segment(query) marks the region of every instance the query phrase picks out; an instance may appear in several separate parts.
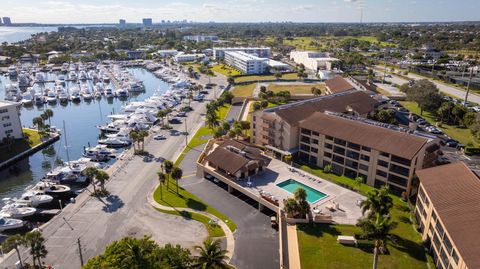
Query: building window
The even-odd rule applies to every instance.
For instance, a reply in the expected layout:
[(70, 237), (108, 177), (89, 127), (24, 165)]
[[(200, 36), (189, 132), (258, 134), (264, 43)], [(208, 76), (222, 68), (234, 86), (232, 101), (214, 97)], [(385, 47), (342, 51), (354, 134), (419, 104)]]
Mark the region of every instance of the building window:
[(333, 151), (338, 154), (343, 155), (345, 155), (345, 149), (341, 147), (335, 146)]
[(361, 150), (360, 149), (361, 146), (357, 144), (349, 142), (348, 145), (349, 148), (357, 150)]
[(318, 149), (317, 149), (313, 147), (311, 147), (311, 152), (316, 153), (318, 153)]
[(347, 150), (346, 155), (347, 157), (357, 160), (359, 159), (360, 155), (359, 153), (349, 150)]
[(346, 141), (341, 139), (335, 138), (334, 141), (335, 143), (340, 145), (345, 146), (346, 145)]
[(364, 146), (362, 146), (362, 150), (369, 152), (371, 151), (371, 148)]
[(391, 161), (398, 163), (403, 165), (410, 166), (411, 163), (410, 160), (400, 157), (393, 155), (391, 157)]
[(349, 169), (345, 169), (344, 171), (344, 175), (349, 178), (355, 179), (357, 177), (357, 173), (354, 171)]
[(325, 148), (330, 149), (334, 148), (333, 147), (333, 145), (328, 143), (325, 143)]
[(399, 185), (406, 187), (408, 183), (407, 179), (391, 174), (389, 174), (388, 179), (389, 182), (392, 182)]
[(326, 139), (329, 140), (333, 140), (333, 137), (329, 136), (325, 136)]
[(436, 229), (439, 234), (440, 239), (442, 239), (444, 235), (444, 231), (443, 227), (440, 222), (439, 220), (436, 225)]
[(302, 129), (301, 133), (309, 136), (311, 135), (311, 131), (307, 129)]
[(368, 171), (368, 166), (367, 165), (359, 164), (359, 169), (366, 171)]
[(345, 165), (352, 168), (357, 169), (358, 167), (358, 163), (354, 161), (346, 159), (345, 161)]
[(0, 114), (5, 113), (9, 112), (8, 111), (8, 109), (0, 109)]
[(3, 127), (8, 127), (12, 125), (12, 123), (7, 123), (3, 124)]
[(344, 158), (336, 155), (333, 155), (333, 161), (335, 162), (343, 165), (344, 163)]
[(317, 145), (319, 144), (319, 141), (316, 139), (312, 139), (312, 142), (310, 143)]
[(13, 130), (9, 129), (11, 130), (7, 130), (6, 129), (5, 134), (9, 135), (9, 134), (13, 133)]
[(310, 152), (310, 147), (304, 144), (301, 144), (300, 147), (301, 150), (308, 152)]
[(388, 167), (388, 162), (382, 160), (378, 160), (377, 164), (378, 162), (378, 166), (379, 165), (383, 167), (389, 168)]
[(370, 159), (369, 156), (365, 155), (362, 154), (360, 157), (360, 159), (365, 161), (369, 162)]
[(396, 165), (392, 163), (390, 166), (390, 171), (394, 172), (401, 175), (406, 176), (408, 177), (410, 172), (409, 169), (401, 166)]
[(317, 158), (314, 156), (310, 156), (310, 163), (311, 163), (315, 165), (317, 164)]
[(437, 216), (434, 210), (432, 210), (432, 217), (433, 221), (437, 222), (435, 221), (437, 221)]
[(458, 264), (459, 258), (457, 252), (456, 253), (455, 249), (453, 249), (452, 255), (453, 261), (454, 259), (455, 264)]
[(376, 173), (376, 174), (386, 178), (387, 177), (387, 173), (381, 170), (377, 170)]
[(376, 188), (380, 188), (386, 184), (384, 181), (377, 179), (376, 179), (374, 183), (374, 187)]
[(380, 151), (380, 155), (385, 157), (389, 157), (391, 155), (389, 153), (381, 152)]
[(303, 142), (309, 144), (310, 142), (310, 138), (307, 137), (302, 135), (301, 138), (301, 142)]
[(309, 155), (307, 153), (301, 152), (300, 151), (299, 156), (300, 160), (303, 162), (308, 163), (309, 161)]
[(444, 243), (444, 245), (448, 254), (450, 254), (452, 250), (452, 245), (450, 240), (446, 234), (443, 239)]
[(314, 131), (312, 131), (312, 135), (315, 136), (319, 136), (319, 133)]
[(11, 119), (10, 118), (10, 116), (3, 116), (2, 119), (2, 121), (7, 120)]

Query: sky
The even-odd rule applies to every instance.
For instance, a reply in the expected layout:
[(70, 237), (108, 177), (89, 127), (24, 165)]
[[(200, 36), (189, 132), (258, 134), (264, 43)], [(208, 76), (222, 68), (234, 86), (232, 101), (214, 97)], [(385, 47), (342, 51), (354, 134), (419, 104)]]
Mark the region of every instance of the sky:
[(207, 1), (191, 0), (176, 1), (162, 0), (1, 0), (0, 17), (8, 16), (12, 18), (12, 22), (23, 23), (27, 22), (46, 23), (116, 23), (121, 17), (129, 22), (141, 22), (141, 18), (152, 18), (154, 23), (163, 20), (184, 20), (202, 22), (214, 21), (219, 22), (281, 22), (285, 21), (300, 22), (359, 22), (363, 12), (363, 22), (425, 22), (448, 21), (480, 21), (480, 0), (211, 0)]

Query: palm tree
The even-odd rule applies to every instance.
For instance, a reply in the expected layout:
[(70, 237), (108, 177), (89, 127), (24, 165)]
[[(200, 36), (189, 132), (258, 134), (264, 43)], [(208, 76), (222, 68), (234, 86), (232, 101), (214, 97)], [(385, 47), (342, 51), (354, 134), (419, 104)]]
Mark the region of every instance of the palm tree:
[(298, 209), (298, 205), (295, 199), (289, 198), (284, 200), (283, 199), (284, 210), (289, 217), (294, 217), (297, 215)]
[(391, 230), (396, 227), (396, 223), (392, 221), (390, 215), (382, 215), (378, 213), (374, 216), (369, 218), (364, 218), (360, 220), (356, 225), (362, 229), (364, 237), (374, 241), (374, 250), (373, 269), (377, 269), (378, 257), (378, 252), (383, 253), (387, 243), (387, 239), (389, 238)]
[(167, 179), (167, 175), (165, 173), (161, 172), (157, 172), (160, 188), (161, 200), (163, 200), (163, 185), (166, 179)]
[(40, 117), (36, 117), (32, 119), (32, 121), (33, 125), (37, 127), (37, 129), (40, 129), (43, 125), (44, 123), (42, 118)]
[(294, 193), (294, 198), (296, 201), (298, 205), (298, 213), (303, 217), (308, 214), (310, 210), (310, 206), (306, 199), (307, 198), (307, 194), (304, 188), (297, 188)]
[(161, 110), (157, 112), (157, 117), (161, 119), (162, 123), (162, 128), (165, 125), (164, 120), (164, 119), (167, 115), (168, 114), (165, 110)]
[(97, 169), (95, 176), (96, 180), (99, 182), (101, 190), (104, 194), (106, 192), (105, 185), (106, 181), (110, 180), (109, 179), (109, 174), (103, 170)]
[(364, 215), (368, 211), (370, 217), (376, 214), (387, 215), (392, 207), (393, 203), (392, 199), (389, 195), (389, 191), (388, 187), (384, 186), (379, 189), (375, 189), (367, 194), (367, 199), (361, 202), (360, 206)]
[(44, 113), (46, 116), (49, 122), (50, 127), (51, 125), (51, 117), (53, 117), (54, 113), (51, 109), (46, 109), (44, 112)]
[(87, 167), (84, 172), (85, 176), (87, 176), (91, 181), (91, 183), (93, 186), (94, 191), (93, 191), (96, 195), (96, 185), (95, 178), (97, 174), (97, 171), (98, 169), (94, 167)]
[(216, 111), (207, 111), (206, 119), (205, 119), (207, 126), (211, 129), (212, 129), (216, 126), (218, 126), (219, 122), (219, 120)]
[(199, 256), (197, 256), (196, 263), (195, 267), (208, 269), (212, 268), (229, 268), (225, 260), (227, 257), (226, 255), (227, 251), (221, 249), (220, 240), (213, 241), (210, 237), (203, 242), (202, 246), (198, 246), (194, 247), (199, 251)]
[(172, 172), (174, 165), (170, 160), (165, 160), (163, 163), (163, 167), (165, 172), (167, 176), (167, 191), (169, 187), (169, 178)]
[(144, 150), (144, 144), (145, 138), (149, 135), (148, 131), (144, 130), (140, 130), (142, 131), (138, 132), (138, 139), (140, 143), (141, 141), (142, 145), (142, 153)]
[(31, 231), (33, 232), (29, 232), (25, 235), (25, 239), (24, 244), (26, 247), (30, 247), (30, 254), (32, 255), (33, 263), (33, 267), (36, 268), (35, 263), (36, 265), (36, 260), (37, 260), (40, 267), (41, 267), (41, 258), (45, 258), (48, 253), (45, 246), (44, 242), (45, 240), (42, 235), (39, 231)]
[(24, 239), (20, 234), (14, 234), (16, 235), (9, 236), (6, 240), (2, 245), (3, 248), (6, 249), (15, 249), (18, 259), (20, 263), (20, 267), (23, 268), (23, 264), (19, 249), (19, 246), (23, 245), (25, 240)]
[(183, 174), (183, 172), (181, 168), (177, 167), (173, 167), (171, 174), (172, 178), (176, 181), (176, 188), (177, 196), (179, 192), (178, 189), (179, 189), (178, 184), (178, 180), (182, 178)]
[(136, 144), (139, 140), (139, 133), (137, 131), (133, 130), (131, 130), (129, 134), (130, 138), (133, 140), (134, 152), (138, 152), (137, 151), (135, 146)]

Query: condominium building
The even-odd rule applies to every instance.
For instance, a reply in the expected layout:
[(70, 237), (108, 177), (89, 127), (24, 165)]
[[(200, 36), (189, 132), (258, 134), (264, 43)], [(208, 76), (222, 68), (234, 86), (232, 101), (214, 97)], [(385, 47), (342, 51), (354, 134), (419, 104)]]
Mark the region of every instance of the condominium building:
[(480, 268), (480, 179), (462, 162), (458, 162), (418, 171), (417, 173), (420, 183), (415, 212), (416, 219), (422, 234), (422, 238), (431, 252), (437, 269), (467, 269)]
[(204, 54), (190, 54), (178, 53), (178, 54), (174, 56), (174, 60), (179, 63), (186, 62), (200, 61), (206, 58), (206, 55)]
[(410, 194), (413, 188), (412, 181), (415, 171), (432, 165), (433, 161), (437, 159), (438, 139), (434, 136), (421, 133), (411, 133), (397, 127), (353, 116), (328, 111), (314, 113), (299, 123), (300, 131), (298, 138), (300, 144), (299, 148), (298, 157), (301, 161), (320, 167), (331, 166), (333, 173), (351, 178), (362, 177), (365, 183), (376, 188), (386, 185), (390, 186), (390, 191), (397, 195)]
[(126, 20), (124, 19), (120, 19), (119, 22), (119, 27), (121, 28), (125, 28), (126, 26)]
[(226, 51), (224, 56), (226, 64), (232, 67), (245, 74), (259, 74), (266, 73), (268, 69), (268, 64), (269, 60), (266, 58), (260, 58), (251, 54), (246, 53), (241, 51)]
[(192, 41), (196, 42), (209, 41), (216, 41), (218, 40), (218, 36), (208, 35), (188, 35), (183, 37), (183, 39), (186, 41)]
[(355, 89), (355, 86), (347, 80), (341, 76), (336, 76), (332, 78), (325, 81), (326, 91), (327, 94), (333, 94), (350, 91)]
[(23, 138), (23, 134), (19, 111), (20, 103), (13, 102), (7, 101), (0, 101), (0, 141), (6, 137), (12, 137), (16, 139)]
[(163, 58), (164, 57), (174, 56), (178, 54), (179, 52), (176, 50), (158, 50), (157, 53), (159, 56)]
[(254, 55), (261, 58), (269, 58), (271, 54), (271, 48), (269, 47), (214, 47), (213, 50), (214, 60), (219, 60), (224, 59), (226, 50), (227, 51), (239, 51)]
[(339, 60), (337, 58), (333, 58), (328, 56), (329, 55), (325, 53), (321, 53), (310, 51), (291, 51), (290, 54), (290, 59), (294, 61), (294, 62), (298, 64), (302, 64), (308, 69), (316, 71), (323, 70), (332, 70), (332, 63)]
[(252, 142), (267, 147), (267, 151), (271, 151), (276, 157), (280, 158), (284, 156), (298, 151), (299, 122), (305, 119), (316, 112), (322, 112), (326, 110), (366, 117), (369, 113), (373, 111), (378, 104), (377, 101), (364, 92), (354, 90), (349, 92), (344, 92), (337, 94), (327, 95), (283, 105), (263, 110), (256, 111), (252, 113), (251, 128), (253, 132), (252, 138)]
[(3, 17), (3, 24), (6, 26), (10, 26), (12, 24), (11, 21), (10, 17)]
[(153, 22), (151, 18), (143, 18), (142, 21), (143, 26), (146, 27), (151, 27), (153, 24)]

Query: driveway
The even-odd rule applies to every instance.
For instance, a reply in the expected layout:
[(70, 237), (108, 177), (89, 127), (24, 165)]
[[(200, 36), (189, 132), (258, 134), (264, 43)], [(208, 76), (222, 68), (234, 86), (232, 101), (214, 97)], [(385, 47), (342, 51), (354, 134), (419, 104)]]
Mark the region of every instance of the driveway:
[(189, 151), (180, 166), (184, 171), (188, 171), (185, 178), (180, 181), (183, 187), (198, 197), (224, 214), (229, 216), (237, 225), (237, 230), (234, 234), (235, 238), (235, 252), (231, 261), (233, 265), (240, 269), (273, 268), (279, 268), (279, 243), (278, 232), (270, 227), (270, 219), (268, 215), (261, 212), (255, 207), (248, 203), (247, 199), (241, 196), (237, 197), (229, 193), (223, 188), (216, 184), (208, 180), (195, 176), (194, 172), (196, 165), (196, 161), (204, 146), (201, 146)]

